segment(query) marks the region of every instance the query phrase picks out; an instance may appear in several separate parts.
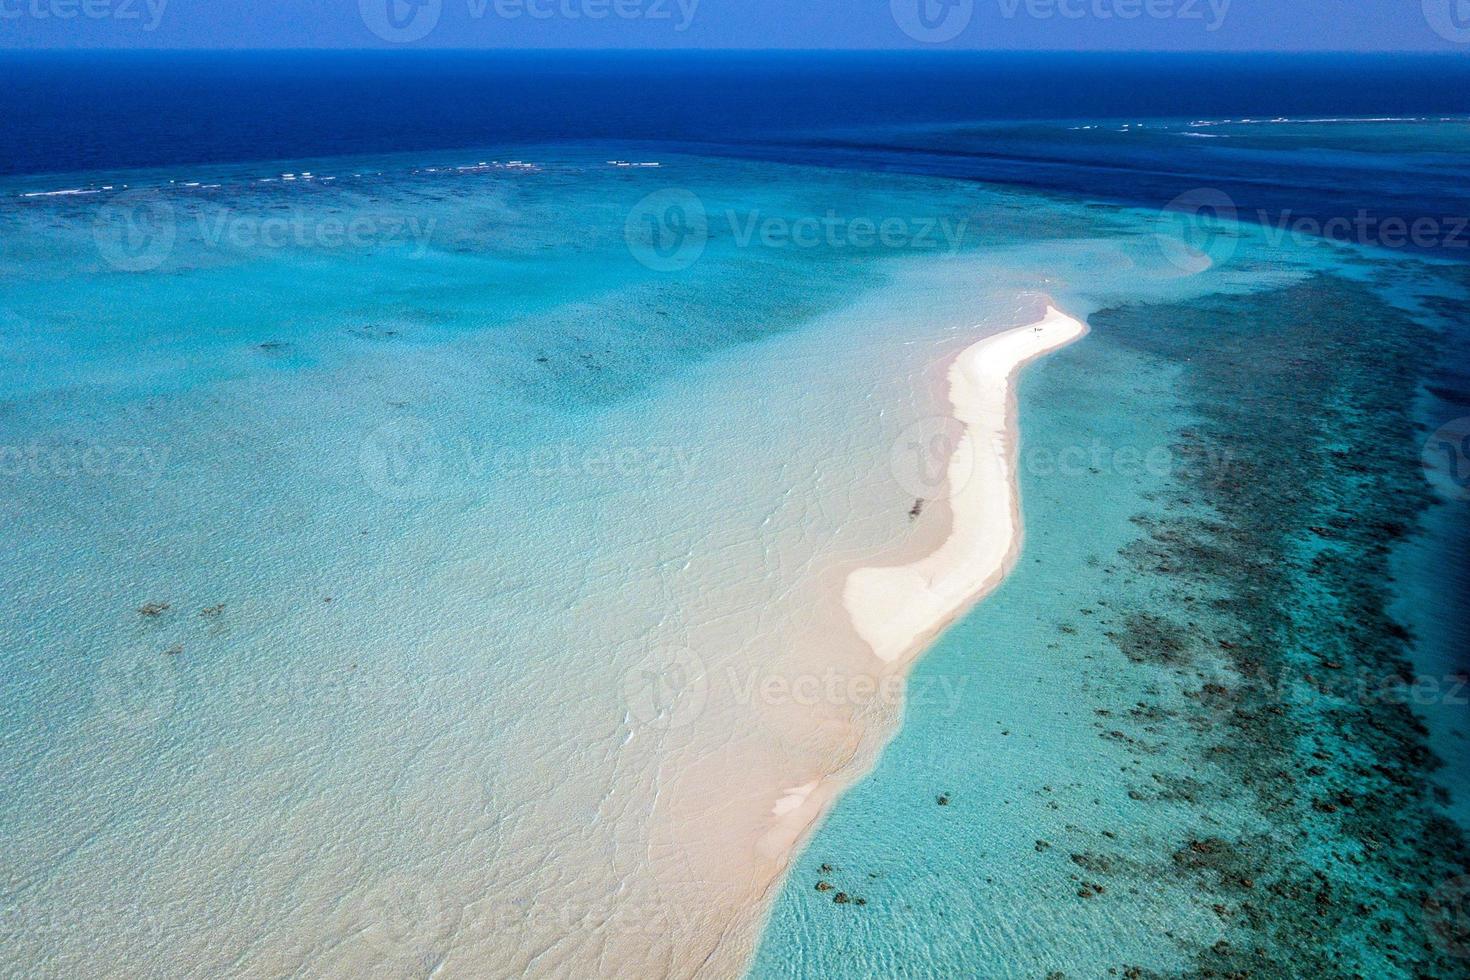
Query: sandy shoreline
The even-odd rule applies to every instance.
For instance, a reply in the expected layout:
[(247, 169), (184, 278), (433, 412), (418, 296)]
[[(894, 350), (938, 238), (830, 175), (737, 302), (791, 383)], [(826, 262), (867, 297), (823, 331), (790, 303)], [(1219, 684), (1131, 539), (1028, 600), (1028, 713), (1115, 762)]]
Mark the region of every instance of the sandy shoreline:
[[(44, 868), (50, 854), (74, 852), (33, 907), (107, 923), (102, 931), (33, 932), (11, 956), (79, 971), (277, 976), (743, 976), (788, 869), (834, 799), (868, 772), (901, 721), (907, 663), (876, 658), (842, 603), (846, 580), (861, 566), (925, 561), (975, 534), (965, 502), (984, 480), (908, 519), (913, 493), (884, 466), (883, 454), (915, 419), (946, 418), (945, 358), (977, 335), (972, 272), (940, 265), (796, 332), (700, 364), (675, 392), (625, 401), (587, 421), (579, 447), (699, 446), (697, 464), (629, 479), (612, 469), (576, 474), (577, 493), (565, 493), (564, 474), (507, 473), (495, 509), (450, 505), (405, 523), (396, 499), (341, 506), (351, 523), (327, 524), (319, 546), (331, 567), (261, 597), (255, 563), (222, 582), (217, 572), (180, 584), (162, 564), (145, 577), (182, 612), (141, 624), (129, 608), (124, 639), (156, 662), (168, 630), (191, 630), (188, 685), (162, 689), (167, 725), (117, 725), (118, 709), (88, 713), (36, 770), (47, 778), (100, 743), (115, 746), (96, 784), (136, 789), (130, 820), (116, 822), (113, 797), (75, 779), (49, 782), (17, 821), (30, 828), (16, 866)], [(197, 473), (215, 458), (215, 434), (256, 407), (313, 420), (323, 444), (359, 425), (356, 398), (319, 405), (313, 392), (277, 381), (236, 385), (221, 402), (174, 404), (178, 473)], [(1045, 349), (1026, 326), (977, 345), (975, 387), (997, 390), (1002, 425), (1012, 372)], [(198, 487), (181, 476), (110, 534), (104, 554), (124, 556), (164, 513), (194, 514)], [(495, 430), (477, 392), (448, 393), (441, 433)], [(296, 456), (287, 478), (255, 490), (288, 508), (322, 465)], [(188, 806), (166, 770), (134, 763), (164, 749), (193, 766)], [(228, 607), (242, 627), (232, 638), (190, 613), (224, 597), (252, 595)], [(392, 530), (369, 562), (338, 541), (356, 541), (359, 519)], [(985, 300), (1001, 323), (1031, 318), (1016, 292)], [(737, 425), (760, 391), (783, 413), (767, 425)], [(236, 498), (220, 489), (207, 512), (219, 527), (239, 519)], [(447, 362), (429, 358), (403, 384), (428, 386)], [(281, 665), (272, 643), (300, 636), (304, 652)], [(893, 329), (922, 302), (929, 332)], [(989, 401), (950, 381), (953, 409)], [(235, 895), (226, 916), (186, 897)], [(360, 446), (341, 439), (343, 461), (327, 473), (359, 465)], [(217, 750), (183, 743), (192, 732), (217, 733)], [(1015, 505), (1006, 464), (998, 487), (1007, 514)], [(47, 819), (62, 807), (80, 816), (68, 827)], [(145, 874), (126, 874), (140, 852), (152, 855)], [(299, 602), (309, 588), (321, 588), (334, 602)], [(167, 919), (128, 913), (164, 908)]]
[[(565, 658), (554, 687), (560, 699), (541, 712), (505, 716), (515, 743), (539, 763), (497, 770), (495, 829), (471, 837), (462, 872), (406, 881), (428, 910), (355, 939), (359, 915), (345, 918), (323, 974), (369, 976), (387, 948), (395, 965), (432, 957), (443, 977), (496, 975), (725, 977), (745, 975), (795, 857), (838, 797), (870, 771), (901, 722), (908, 669), (927, 643), (1000, 581), (1020, 550), (1015, 377), (1026, 363), (1083, 335), (1083, 324), (1049, 307), (1043, 319), (984, 338), (946, 364), (930, 347), (895, 371), (880, 347), (854, 342), (854, 321), (882, 342), (897, 311), (884, 304), (841, 321), (849, 347), (835, 357), (837, 384), (810, 385), (812, 363), (831, 354), (829, 337), (816, 332), (782, 342), (798, 353), (769, 359), (798, 400), (789, 411), (831, 412), (836, 450), (810, 451), (811, 429), (793, 426), (755, 434), (726, 426), (719, 405), (748, 399), (749, 370), (724, 374), (673, 415), (630, 414), (597, 440), (613, 443), (624, 430), (655, 441), (677, 433), (721, 448), (696, 487), (729, 492), (724, 524), (709, 525), (698, 495), (672, 494), (652, 481), (632, 500), (606, 504), (604, 527), (635, 536), (658, 528), (648, 549), (592, 570), (568, 563), (590, 582), (566, 587), (580, 598), (563, 616)], [(944, 421), (958, 438), (943, 480), (945, 454), (934, 452), (931, 505), (911, 521), (912, 486), (882, 464), (882, 446), (903, 444), (905, 425)], [(835, 411), (853, 395), (847, 377), (866, 368), (884, 384), (875, 411), (856, 421)], [(605, 658), (627, 667), (623, 685), (610, 688), (597, 664)], [(565, 738), (550, 741), (534, 723), (545, 714), (562, 719)], [(547, 779), (548, 772), (593, 773), (596, 779)], [(394, 894), (369, 897), (374, 906), (403, 907)], [(949, 336), (974, 336), (968, 314)], [(656, 673), (663, 687), (641, 686)]]
[[(1085, 336), (1086, 324), (1048, 305), (1043, 319), (986, 338), (961, 351), (947, 371), (948, 395), (956, 425), (946, 475), (928, 496), (935, 507), (926, 509), (901, 549), (914, 558), (902, 565), (847, 567), (831, 584), (843, 598), (835, 611), (845, 622), (823, 621), (814, 630), (827, 637), (826, 650), (842, 663), (838, 671), (901, 690), (910, 666), (933, 640), (1002, 581), (1021, 552), (1022, 528), (1016, 462), (1020, 437), (1015, 379), (1029, 362)], [(847, 746), (842, 764), (804, 773), (783, 787), (766, 813), (767, 824), (755, 849), (760, 905), (769, 904), (784, 881), (784, 871), (837, 797), (869, 771), (900, 720), (897, 710), (883, 723), (872, 717), (856, 729), (844, 727)], [(735, 968), (744, 958), (714, 957), (726, 968)], [(738, 945), (754, 945), (758, 932)]]
[(943, 490), (952, 514), (951, 532), (939, 549), (915, 562), (899, 566), (859, 568), (849, 576), (842, 597), (855, 628), (877, 657), (888, 664), (909, 661), (954, 619), (999, 584), (1016, 560), (1021, 543), (1021, 519), (1015, 467), (1019, 437), (1015, 385), (1017, 374), (1027, 363), (1085, 335), (1086, 325), (1048, 305), (1044, 319), (980, 341), (960, 354), (949, 371), (951, 404), (964, 432), (953, 449)]

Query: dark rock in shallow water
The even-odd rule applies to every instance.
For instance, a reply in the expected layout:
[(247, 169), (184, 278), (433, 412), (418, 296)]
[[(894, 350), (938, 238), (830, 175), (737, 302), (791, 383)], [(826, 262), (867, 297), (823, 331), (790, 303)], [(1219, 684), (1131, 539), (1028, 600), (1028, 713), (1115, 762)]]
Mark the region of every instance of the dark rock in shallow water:
[(376, 326), (365, 326), (350, 329), (349, 333), (353, 336), (363, 339), (374, 340), (388, 340), (397, 337), (399, 332), (393, 329)]
[(1111, 872), (1113, 868), (1113, 859), (1106, 856), (1089, 853), (1083, 854), (1074, 853), (1070, 857), (1072, 863), (1092, 873), (1103, 874)]

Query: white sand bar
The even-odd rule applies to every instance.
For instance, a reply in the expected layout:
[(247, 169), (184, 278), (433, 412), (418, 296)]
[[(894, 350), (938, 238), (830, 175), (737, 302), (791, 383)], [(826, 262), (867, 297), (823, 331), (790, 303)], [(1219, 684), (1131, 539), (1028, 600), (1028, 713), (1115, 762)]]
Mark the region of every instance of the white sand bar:
[(949, 369), (950, 395), (955, 417), (965, 428), (952, 454), (943, 493), (952, 511), (952, 531), (938, 550), (906, 566), (859, 568), (847, 578), (843, 600), (858, 633), (880, 659), (889, 664), (912, 657), (966, 609), (1000, 583), (1020, 552), (1021, 528), (1016, 463), (1019, 442), (1015, 382), (1020, 369), (1031, 360), (1074, 341), (1086, 333), (1085, 324), (1050, 306), (1041, 321), (987, 338), (966, 349)]

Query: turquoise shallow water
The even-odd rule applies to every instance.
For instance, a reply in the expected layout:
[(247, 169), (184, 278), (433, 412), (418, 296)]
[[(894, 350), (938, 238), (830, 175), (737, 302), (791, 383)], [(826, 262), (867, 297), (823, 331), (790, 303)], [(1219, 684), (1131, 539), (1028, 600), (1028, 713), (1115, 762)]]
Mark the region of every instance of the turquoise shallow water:
[[(914, 380), (978, 331), (1020, 321), (1042, 291), (1103, 271), (1124, 291), (1126, 269), (1142, 266), (1166, 284), (1177, 276), (1139, 218), (1102, 217), (1026, 195), (947, 182), (671, 156), (657, 172), (609, 167), (615, 152), (520, 148), (426, 160), (399, 157), (244, 166), (191, 174), (83, 175), (97, 196), (10, 197), (4, 212), (3, 346), (6, 548), (4, 750), (7, 763), (6, 958), (52, 972), (306, 974), (527, 971), (535, 957), (646, 959), (672, 973), (710, 937), (697, 923), (656, 943), (587, 923), (647, 907), (631, 898), (674, 789), (660, 784), (669, 708), (624, 693), (641, 657), (670, 640), (693, 645), (710, 667), (773, 669), (766, 651), (700, 645), (748, 609), (758, 616), (811, 567), (874, 552), (913, 503), (885, 473), (889, 445), (932, 393)], [(774, 773), (835, 770), (852, 750), (843, 735), (778, 732), (763, 762)], [(658, 222), (691, 217), (690, 195), (705, 217), (696, 255)], [(709, 915), (759, 915), (744, 898)], [(478, 160), (535, 160), (538, 168), (478, 166)], [(1128, 226), (1121, 247), (1098, 236)]]
[[(912, 495), (893, 485), (888, 448), (910, 417), (934, 410), (933, 370), (980, 331), (1021, 322), (1043, 294), (1095, 322), (1090, 338), (1027, 371), (1021, 390), (1027, 550), (1015, 575), (918, 665), (901, 733), (805, 845), (774, 906), (751, 971), (756, 976), (1094, 975), (1139, 964), (1159, 974), (1234, 965), (1230, 943), (1270, 959), (1302, 936), (1300, 908), (1321, 892), (1313, 872), (1362, 888), (1396, 953), (1331, 920), (1344, 954), (1369, 974), (1407, 970), (1428, 929), (1418, 910), (1460, 852), (1433, 812), (1415, 734), (1390, 711), (1383, 740), (1308, 746), (1309, 730), (1260, 727), (1286, 699), (1245, 685), (1232, 648), (1361, 618), (1372, 679), (1396, 669), (1376, 548), (1425, 506), (1408, 410), (1442, 417), (1413, 387), (1437, 362), (1404, 351), (1450, 344), (1465, 281), (1453, 267), (1186, 224), (1140, 209), (925, 177), (665, 154), (657, 171), (608, 167), (631, 150), (559, 146), (7, 180), (6, 192), (114, 186), (93, 197), (7, 198), (0, 216), (0, 446), (4, 448), (3, 722), (5, 964), (56, 975), (520, 975), (570, 970), (567, 947), (682, 975), (709, 950), (601, 926), (644, 853), (661, 772), (642, 769), (647, 719), (622, 687), (650, 641), (697, 634), (710, 610), (751, 606), (739, 589), (862, 558), (901, 537)], [(1460, 617), (1435, 576), (1435, 538), (1396, 598), (1425, 633), (1424, 670), (1452, 678)], [(1275, 584), (1293, 603), (1240, 605), (1241, 555), (1331, 571), (1331, 609), (1315, 608), (1298, 566)], [(763, 762), (839, 768), (844, 708), (827, 704)], [(1292, 771), (1313, 837), (1285, 830), (1279, 786), (1239, 791), (1249, 766)], [(1347, 535), (1333, 520), (1381, 521), (1339, 558), (1317, 562), (1324, 537), (1270, 538), (1273, 520)], [(1260, 472), (1287, 474), (1347, 511), (1309, 517)], [(1302, 370), (1330, 319), (1335, 355), (1354, 369), (1339, 386)], [(1300, 753), (1220, 763), (1215, 730), (1247, 745), (1302, 742)], [(1431, 737), (1450, 763), (1464, 719), (1441, 697)], [(1403, 348), (1376, 385), (1362, 340), (1376, 329)], [(1300, 655), (1340, 663), (1288, 675), (1293, 689), (1356, 662), (1303, 644)], [(1292, 456), (1373, 460), (1359, 469), (1289, 468)], [(1374, 404), (1385, 427), (1358, 432), (1342, 405)], [(1248, 326), (1282, 339), (1259, 365)], [(1428, 514), (1444, 540), (1459, 523), (1449, 504)], [(1260, 500), (1218, 496), (1230, 482), (1270, 489)], [(625, 605), (639, 621), (630, 644), (612, 615)], [(1389, 793), (1392, 804), (1353, 808), (1342, 797)], [(1307, 863), (1255, 868), (1264, 848)], [(1348, 697), (1338, 717), (1363, 725), (1365, 702)], [(835, 905), (819, 880), (866, 904)], [(1372, 864), (1392, 832), (1407, 844)], [(1268, 421), (1291, 403), (1298, 428)], [(754, 921), (730, 942), (755, 948)], [(1387, 765), (1388, 790), (1362, 774)], [(1356, 853), (1370, 872), (1343, 878)], [(1384, 876), (1410, 884), (1385, 899)]]
[[(914, 671), (914, 691), (965, 691), (963, 698), (916, 701), (873, 773), (845, 796), (806, 847), (774, 909), (751, 977), (976, 976), (1461, 975), (1464, 840), (1447, 815), (1464, 812), (1466, 724), (1461, 555), (1448, 528), (1464, 519), (1457, 484), (1432, 470), (1436, 492), (1425, 485), (1419, 451), (1433, 428), (1455, 413), (1455, 365), (1464, 364), (1463, 267), (1422, 265), (1383, 251), (1359, 254), (1245, 228), (1191, 297), (1149, 303), (1144, 282), (1131, 300), (1078, 298), (1093, 313), (1091, 336), (1027, 370), (1021, 385), (1021, 481), (1027, 540), (1019, 566), (998, 591), (944, 635)], [(1419, 716), (1427, 719), (1436, 761), (1423, 752)], [(1450, 404), (1424, 402), (1425, 384)]]

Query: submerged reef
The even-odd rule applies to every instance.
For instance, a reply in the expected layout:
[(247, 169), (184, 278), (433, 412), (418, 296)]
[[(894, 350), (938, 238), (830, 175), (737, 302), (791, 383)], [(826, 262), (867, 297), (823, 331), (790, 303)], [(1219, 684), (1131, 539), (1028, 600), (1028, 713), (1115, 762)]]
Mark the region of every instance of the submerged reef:
[[(1143, 305), (1107, 309), (1091, 318), (1094, 330), (1179, 374), (1179, 396), (1197, 424), (1178, 433), (1168, 485), (1133, 522), (1141, 534), (1115, 558), (1117, 591), (1099, 600), (1116, 614), (1107, 635), (1128, 662), (1158, 670), (1167, 712), (1142, 710), (1106, 720), (1109, 735), (1147, 752), (1146, 742), (1175, 723), (1188, 724), (1199, 760), (1198, 780), (1155, 781), (1130, 793), (1134, 799), (1200, 800), (1200, 825), (1144, 874), (1186, 880), (1227, 926), (1227, 938), (1191, 953), (1190, 977), (1356, 976), (1464, 977), (1470, 974), (1470, 940), (1462, 907), (1470, 889), (1470, 850), (1460, 827), (1449, 820), (1432, 777), (1438, 766), (1414, 707), (1410, 632), (1392, 617), (1391, 549), (1412, 531), (1432, 499), (1420, 462), (1412, 405), (1444, 339), (1437, 329), (1384, 300), (1372, 286), (1323, 275), (1289, 288), (1246, 296), (1216, 296), (1177, 308)], [(1247, 809), (1257, 832), (1239, 833), (1246, 820), (1210, 820), (1216, 808)], [(1101, 874), (1095, 856), (1075, 855), (1079, 868)], [(1124, 976), (1160, 976), (1142, 967), (1127, 966)]]
[[(1443, 370), (1448, 337), (1464, 306), (1435, 307), (1434, 292), (1470, 286), (1439, 270), (1416, 276), (1391, 263), (1361, 267), (1361, 279), (1325, 274), (1249, 294), (1235, 292), (1168, 304), (1128, 303), (1093, 314), (1088, 339), (1041, 362), (1023, 378), (1021, 477), (1028, 524), (1026, 552), (1004, 585), (947, 633), (916, 667), (904, 725), (870, 777), (847, 793), (796, 865), (750, 973), (752, 977), (956, 976), (1253, 978), (1470, 976), (1470, 849), (1441, 788), (1459, 771), (1434, 756), (1421, 712), (1430, 647), (1414, 648), (1421, 603), (1464, 604), (1466, 596), (1413, 590), (1396, 559), (1444, 533), (1422, 463), (1416, 403)], [(1439, 678), (1437, 709), (1464, 690), (1453, 666)], [(944, 681), (967, 695), (952, 703), (921, 702), (923, 692)], [(833, 905), (838, 890), (868, 900), (862, 910)]]

